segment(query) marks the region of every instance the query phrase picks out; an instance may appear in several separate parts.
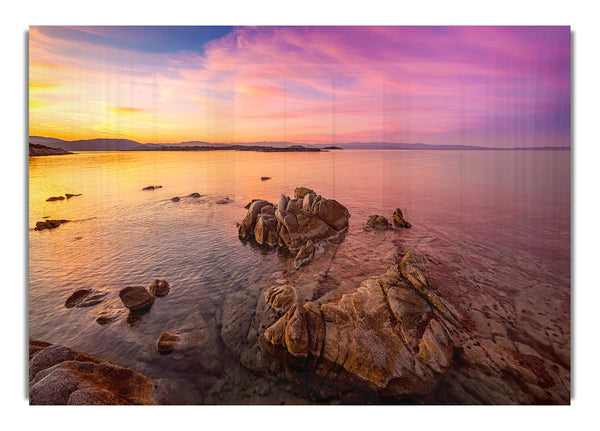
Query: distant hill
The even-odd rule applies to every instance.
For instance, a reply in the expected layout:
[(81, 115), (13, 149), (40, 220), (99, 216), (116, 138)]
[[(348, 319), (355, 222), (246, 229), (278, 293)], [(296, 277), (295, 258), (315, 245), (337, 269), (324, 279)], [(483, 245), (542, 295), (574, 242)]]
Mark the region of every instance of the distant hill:
[(45, 145), (49, 147), (59, 147), (71, 151), (133, 151), (156, 150), (162, 151), (171, 149), (176, 150), (213, 150), (222, 149), (237, 150), (249, 147), (262, 150), (270, 148), (277, 149), (301, 149), (310, 151), (316, 149), (358, 149), (362, 150), (371, 149), (406, 150), (570, 150), (570, 147), (520, 147), (506, 148), (454, 145), (432, 145), (420, 143), (359, 142), (339, 143), (335, 145), (327, 144), (303, 144), (287, 142), (267, 142), (221, 143), (211, 143), (204, 141), (190, 141), (174, 144), (143, 144), (129, 139), (98, 139), (66, 141), (60, 139), (36, 136), (30, 136), (30, 143)]

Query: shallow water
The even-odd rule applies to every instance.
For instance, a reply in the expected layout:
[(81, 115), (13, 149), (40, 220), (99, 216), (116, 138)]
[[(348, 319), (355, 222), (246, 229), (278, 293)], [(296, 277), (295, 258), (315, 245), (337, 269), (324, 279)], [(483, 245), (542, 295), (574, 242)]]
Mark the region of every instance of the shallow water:
[[(443, 270), (437, 275), (449, 300), (476, 320), (476, 312), (502, 324), (511, 338), (531, 346), (547, 359), (568, 370), (570, 359), (570, 151), (369, 151), (345, 150), (316, 153), (268, 153), (225, 151), (197, 152), (91, 152), (61, 156), (33, 157), (29, 159), (29, 228), (45, 218), (73, 220), (55, 229), (29, 232), (29, 336), (42, 340), (62, 344), (146, 374), (157, 384), (157, 402), (182, 404), (307, 402), (302, 393), (284, 383), (271, 382), (244, 370), (219, 339), (219, 319), (224, 300), (236, 290), (257, 294), (267, 286), (272, 273), (290, 268), (287, 257), (275, 251), (267, 251), (239, 242), (236, 225), (246, 214), (245, 204), (256, 197), (276, 202), (280, 193), (292, 196), (295, 186), (306, 186), (345, 205), (351, 214), (350, 227), (341, 243), (327, 248), (307, 267), (302, 268), (300, 276), (311, 279), (334, 263), (337, 276), (353, 286), (390, 266), (381, 257), (393, 247), (402, 252), (412, 248), (432, 256)], [(164, 278), (172, 284), (170, 295), (156, 300), (151, 311), (134, 322), (128, 321), (117, 292), (127, 285), (146, 285), (155, 278)], [(399, 206), (413, 229), (366, 233), (362, 228), (371, 213), (388, 217)], [(73, 292), (84, 287), (109, 292), (103, 304), (85, 308), (64, 308), (64, 302)], [(178, 331), (187, 343), (171, 355), (159, 356), (155, 344), (162, 331)], [(117, 313), (117, 320), (104, 326), (95, 323), (96, 315), (107, 307)], [(65, 201), (46, 202), (46, 198), (67, 193), (82, 193)], [(147, 185), (162, 185), (161, 189), (142, 191)], [(535, 328), (535, 321), (548, 323), (544, 329)], [(570, 394), (552, 394), (561, 401)], [(188, 196), (194, 191), (204, 196), (197, 198)], [(229, 197), (230, 204), (215, 203)], [(261, 175), (273, 178), (261, 182)]]

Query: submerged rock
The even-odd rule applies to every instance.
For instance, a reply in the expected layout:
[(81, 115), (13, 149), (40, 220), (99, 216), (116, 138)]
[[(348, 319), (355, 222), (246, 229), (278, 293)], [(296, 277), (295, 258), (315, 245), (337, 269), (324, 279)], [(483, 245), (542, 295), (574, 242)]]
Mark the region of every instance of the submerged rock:
[(394, 211), (393, 216), (394, 224), (396, 227), (411, 228), (412, 226), (411, 224), (404, 220), (404, 218), (402, 212), (400, 208), (398, 208)]
[(127, 308), (131, 311), (137, 312), (148, 311), (154, 302), (156, 297), (149, 292), (144, 286), (127, 286), (119, 292), (119, 296), (126, 308)]
[(371, 215), (367, 221), (367, 225), (373, 228), (378, 229), (383, 229), (383, 230), (387, 229), (390, 225), (390, 224), (387, 219), (383, 216), (379, 215)]
[(53, 196), (55, 197), (51, 197), (45, 200), (48, 202), (62, 200), (66, 199), (65, 198), (64, 196)]
[(189, 196), (189, 197), (198, 198), (202, 196), (200, 193), (191, 193)]
[(80, 196), (82, 195), (80, 194), (72, 194), (66, 193), (68, 194), (65, 194), (66, 199), (70, 199), (71, 197)]
[(228, 198), (230, 197), (225, 197), (227, 198), (216, 201), (216, 204), (220, 204), (220, 205), (224, 204), (228, 204), (232, 202), (234, 202)]
[(148, 292), (155, 296), (160, 297), (165, 296), (169, 293), (170, 289), (170, 284), (166, 280), (158, 279), (154, 279), (147, 287)]
[(153, 190), (158, 189), (163, 187), (159, 185), (153, 186), (155, 185), (149, 185), (151, 186), (147, 186), (142, 189), (143, 190)]
[(66, 308), (81, 307), (87, 307), (91, 306), (96, 305), (102, 302), (107, 293), (88, 289), (82, 289), (75, 292), (66, 300), (64, 304)]
[(179, 344), (181, 336), (177, 334), (167, 332), (163, 332), (157, 342), (157, 350), (162, 354), (168, 354), (172, 352)]
[(30, 355), (29, 366), (29, 404), (34, 405), (153, 405), (153, 384), (147, 377), (130, 369), (124, 368), (60, 345), (54, 345), (29, 338)]
[(264, 200), (254, 200), (249, 204), (247, 213), (239, 226), (238, 233), (241, 241), (255, 240), (259, 245), (277, 246), (294, 251), (299, 251), (303, 246), (307, 247), (302, 252), (297, 254), (296, 263), (298, 267), (309, 260), (313, 256), (315, 243), (328, 240), (347, 230), (349, 225), (349, 213), (346, 207), (334, 200), (321, 197), (312, 190), (304, 187), (295, 188), (293, 199), (281, 194), (276, 205)]
[(176, 197), (171, 198), (171, 201), (174, 202), (179, 202), (180, 200), (180, 198), (176, 196)]

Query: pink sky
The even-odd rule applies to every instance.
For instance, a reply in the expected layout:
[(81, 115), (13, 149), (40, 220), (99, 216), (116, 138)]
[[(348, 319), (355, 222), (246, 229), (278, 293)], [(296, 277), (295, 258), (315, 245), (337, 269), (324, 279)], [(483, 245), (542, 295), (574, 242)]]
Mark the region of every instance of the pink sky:
[(440, 145), (453, 144), (506, 147), (525, 146), (570, 146), (571, 112), (570, 27), (247, 27), (210, 29), (145, 27), (30, 27), (30, 134), (68, 139), (84, 139), (100, 137), (126, 138), (144, 142), (177, 142), (195, 140), (214, 142), (278, 141), (331, 144), (358, 141), (408, 142)]

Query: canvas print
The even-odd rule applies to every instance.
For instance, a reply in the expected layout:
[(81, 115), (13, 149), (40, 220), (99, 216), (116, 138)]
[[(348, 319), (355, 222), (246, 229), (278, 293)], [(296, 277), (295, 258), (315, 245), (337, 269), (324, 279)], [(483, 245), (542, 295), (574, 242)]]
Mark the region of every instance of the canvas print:
[(571, 34), (569, 26), (264, 26), (260, 27), (194, 26), (33, 26), (29, 28), (29, 206), (28, 261), (29, 403), (47, 405), (381, 405), (508, 405), (571, 404)]

